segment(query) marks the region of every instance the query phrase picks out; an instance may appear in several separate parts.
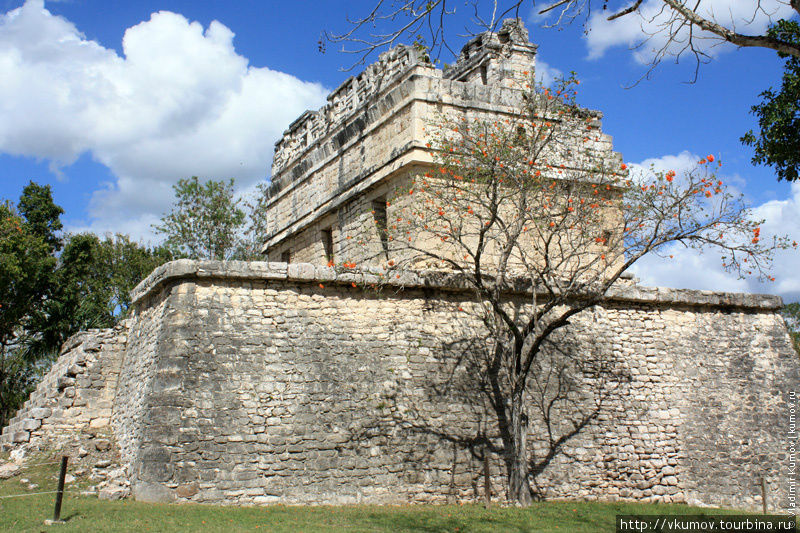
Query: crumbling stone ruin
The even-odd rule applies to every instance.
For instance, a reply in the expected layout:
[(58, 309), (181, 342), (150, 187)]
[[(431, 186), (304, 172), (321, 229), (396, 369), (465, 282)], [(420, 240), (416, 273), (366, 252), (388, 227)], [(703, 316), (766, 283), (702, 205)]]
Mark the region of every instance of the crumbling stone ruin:
[[(109, 458), (92, 459), (117, 472), (107, 493), (120, 496), (129, 488), (139, 500), (239, 503), (391, 503), (483, 500), (486, 484), (483, 455), (496, 423), (469, 375), (469, 355), (480, 349), (485, 326), (472, 314), (455, 312), (474, 303), (473, 293), (444, 271), (420, 270), (383, 281), (387, 291), (364, 290), (381, 272), (374, 263), (381, 246), (356, 248), (344, 235), (364, 225), (373, 207), (397, 181), (430, 163), (422, 129), (431, 113), (451, 106), (469, 113), (505, 113), (514, 101), (515, 83), (534, 68), (535, 49), (520, 26), (510, 22), (497, 34), (481, 35), (466, 46), (457, 64), (442, 73), (411, 48), (397, 47), (333, 93), (324, 109), (302, 115), (276, 145), (269, 227), (264, 246), (269, 262), (174, 261), (157, 269), (134, 290), (131, 316), (115, 329), (83, 333), (68, 342), (49, 374), (1, 435), (4, 447), (31, 450), (56, 447), (97, 451), (97, 439)], [(641, 287), (630, 280), (615, 287), (604, 304), (578, 315), (545, 355), (552, 369), (568, 368), (573, 400), (549, 422), (563, 429), (592, 417), (552, 458), (548, 456), (547, 421), (536, 415), (529, 423), (534, 486), (541, 497), (673, 502), (761, 509), (760, 481), (765, 477), (772, 507), (784, 506), (789, 490), (785, 473), (790, 396), (800, 386), (800, 365), (780, 314), (780, 297)], [(495, 501), (505, 499), (505, 470), (499, 453), (488, 456), (488, 481)], [(619, 162), (597, 121), (587, 122), (598, 158)], [(356, 260), (364, 267), (345, 271), (325, 266), (331, 255)], [(509, 301), (529, 301), (530, 286), (511, 284)], [(548, 382), (541, 382), (541, 400), (549, 398)]]
[[(536, 46), (529, 42), (527, 31), (516, 20), (508, 20), (497, 34), (485, 33), (473, 39), (463, 49), (457, 63), (443, 71), (435, 68), (419, 50), (402, 45), (384, 54), (363, 73), (346, 81), (328, 97), (329, 103), (317, 112), (306, 112), (295, 121), (276, 145), (268, 210), (268, 228), (263, 251), (270, 261), (325, 263), (329, 260), (373, 264), (386, 259), (375, 221), (376, 209), (391, 221), (398, 205), (385, 206), (396, 188), (412, 177), (432, 168), (432, 158), (427, 144), (438, 117), (454, 114), (469, 120), (476, 118), (504, 118), (518, 113), (526, 87), (535, 69)], [(574, 152), (564, 155), (564, 164), (574, 168), (587, 168), (596, 164), (618, 169), (623, 158), (612, 150), (611, 137), (601, 132), (601, 113), (586, 110), (587, 120), (573, 120), (570, 131)]]

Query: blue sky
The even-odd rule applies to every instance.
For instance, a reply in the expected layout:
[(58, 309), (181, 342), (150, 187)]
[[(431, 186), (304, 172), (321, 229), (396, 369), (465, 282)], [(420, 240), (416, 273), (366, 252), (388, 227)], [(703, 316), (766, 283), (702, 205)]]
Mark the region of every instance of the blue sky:
[[(330, 44), (326, 53), (318, 52), (317, 42), (323, 30), (345, 30), (345, 16), (362, 15), (371, 5), (370, 1), (284, 2), (151, 1), (77, 0), (58, 2), (0, 0), (0, 198), (16, 200), (28, 179), (53, 185), (56, 201), (65, 208), (64, 222), (70, 231), (124, 232), (146, 241), (154, 240), (150, 225), (170, 206), (172, 185), (180, 178), (196, 175), (216, 179), (235, 177), (243, 191), (268, 178), (274, 143), (289, 123), (305, 109), (321, 107), (328, 92), (352, 74), (341, 70), (353, 61)], [(765, 232), (780, 231), (800, 240), (800, 187), (777, 182), (771, 169), (750, 164), (751, 151), (737, 141), (756, 122), (748, 112), (762, 90), (779, 83), (783, 63), (772, 51), (721, 46), (711, 50), (715, 60), (701, 67), (698, 81), (692, 84), (694, 63), (665, 61), (648, 80), (626, 89), (646, 72), (647, 46), (634, 52), (629, 48), (641, 34), (639, 21), (630, 16), (610, 26), (594, 18), (587, 36), (581, 23), (560, 30), (541, 28), (542, 20), (530, 9), (525, 15), (532, 42), (539, 44), (538, 69), (549, 73), (576, 71), (582, 82), (579, 103), (604, 112), (603, 130), (613, 136), (615, 148), (629, 163), (681, 168), (712, 152), (724, 162), (722, 172), (740, 188), (761, 218), (766, 218)], [(708, 289), (779, 293), (791, 301), (800, 298), (800, 261), (794, 252), (777, 256), (774, 283), (763, 285), (751, 280), (739, 280), (721, 271), (716, 256), (685, 253), (669, 264), (653, 259), (639, 266), (636, 274), (649, 284)], [(740, 17), (752, 2), (740, 0), (703, 0), (718, 12)], [(460, 46), (466, 14), (459, 12), (451, 22), (450, 41)], [(753, 33), (769, 21), (763, 16), (754, 21)]]

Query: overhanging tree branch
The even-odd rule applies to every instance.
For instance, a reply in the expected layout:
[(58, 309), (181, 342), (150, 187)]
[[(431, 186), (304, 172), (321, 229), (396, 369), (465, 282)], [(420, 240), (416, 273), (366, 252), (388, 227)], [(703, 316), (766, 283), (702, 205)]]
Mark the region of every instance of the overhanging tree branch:
[[(800, 57), (800, 45), (765, 35), (749, 35), (738, 33), (732, 29), (727, 28), (712, 20), (707, 19), (699, 15), (696, 10), (688, 7), (680, 0), (660, 0), (663, 2), (687, 21), (703, 30), (710, 32), (735, 45), (742, 47), (758, 47), (769, 48), (791, 56)], [(792, 7), (800, 14), (799, 0), (792, 0)]]

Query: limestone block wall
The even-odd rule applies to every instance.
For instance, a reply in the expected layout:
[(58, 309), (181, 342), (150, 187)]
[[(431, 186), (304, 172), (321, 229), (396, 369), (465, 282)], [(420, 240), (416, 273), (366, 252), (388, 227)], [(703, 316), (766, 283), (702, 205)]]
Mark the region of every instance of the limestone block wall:
[(140, 302), (132, 316), (124, 360), (122, 361), (120, 377), (118, 381), (111, 424), (116, 436), (123, 464), (130, 465), (137, 460), (141, 451), (141, 436), (144, 425), (150, 423), (152, 415), (146, 394), (157, 386), (153, 382), (155, 372), (154, 365), (156, 354), (168, 340), (163, 337), (166, 333), (164, 326), (169, 316), (174, 318), (174, 309), (170, 309), (166, 291), (158, 292), (149, 295)]
[(106, 428), (110, 422), (120, 368), (125, 351), (129, 321), (124, 321), (114, 328), (88, 331), (76, 334), (65, 343), (60, 356), (16, 415), (3, 430), (0, 442), (5, 445), (25, 444), (42, 445), (68, 440), (83, 429), (97, 429)]
[(294, 161), (303, 155), (308, 148), (330, 133), (332, 127), (341, 123), (374, 97), (374, 95), (391, 84), (400, 75), (415, 65), (430, 63), (412, 47), (401, 45), (392, 50), (382, 53), (376, 63), (370, 65), (361, 73), (347, 80), (329, 95), (327, 105), (316, 112), (307, 111), (291, 124), (280, 140), (276, 144), (271, 175), (276, 176), (283, 173), (289, 163)]
[(535, 55), (537, 47), (529, 41), (528, 32), (520, 22), (513, 19), (507, 19), (497, 33), (486, 32), (474, 37), (463, 47), (455, 64), (445, 67), (444, 74), (446, 78), (473, 83), (505, 85), (509, 87), (522, 86), (530, 80), (530, 74), (535, 64)]
[[(427, 147), (432, 128), (444, 113), (459, 113), (471, 120), (496, 119), (517, 111), (521, 95), (520, 90), (499, 86), (485, 86), (443, 79), (439, 70), (419, 67), (412, 70), (372, 107), (341, 125), (328, 136), (310, 147), (307, 157), (296, 162), (304, 167), (298, 176), (279, 175), (275, 178), (276, 188), (270, 200), (265, 250), (270, 260), (280, 261), (284, 252), (290, 252), (292, 262), (305, 261), (326, 263), (322, 248), (322, 230), (332, 230), (336, 254), (345, 257), (346, 236), (352, 234), (352, 226), (372, 211), (371, 202), (379, 195), (391, 197), (409, 176), (420, 176), (430, 169), (432, 158)], [(612, 169), (619, 168), (621, 157), (612, 150), (612, 138), (601, 131), (599, 113), (588, 112), (585, 120), (572, 120), (550, 161), (562, 162), (563, 167), (544, 171), (556, 179), (577, 175), (583, 180), (591, 176), (584, 171), (597, 165)], [(362, 263), (369, 260), (369, 254), (358, 253), (348, 259)], [(362, 209), (352, 209), (360, 203)]]
[[(420, 166), (410, 166), (389, 179), (340, 205), (334, 214), (322, 217), (286, 241), (270, 250), (268, 260), (279, 261), (289, 259), (293, 262), (327, 264), (331, 258), (335, 265), (386, 266), (390, 260), (411, 269), (440, 268), (446, 266), (414, 250), (434, 250), (438, 256), (448, 256), (455, 262), (461, 261), (461, 250), (459, 246), (449, 248), (423, 230), (421, 222), (411, 226), (411, 232), (407, 231), (408, 213), (429, 211), (441, 201), (426, 191), (425, 178), (418, 177), (428, 170)], [(613, 207), (604, 208), (604, 225), (599, 228), (613, 233), (619, 229), (619, 199), (610, 192), (602, 201), (608, 198)], [(491, 242), (483, 248), (483, 265), (496, 264), (500, 257), (495, 244), (504, 240), (491, 234)], [(542, 244), (533, 242), (531, 233), (521, 237), (518, 248), (532, 253), (543, 248)], [(605, 244), (586, 243), (586, 254), (609, 253)], [(330, 232), (332, 254), (328, 255), (324, 245), (323, 231)], [(515, 251), (509, 262), (509, 266), (524, 269)], [(378, 228), (384, 223), (387, 230), (382, 236)], [(477, 246), (476, 242), (465, 242), (473, 251)], [(379, 210), (385, 218), (381, 223), (377, 217)], [(476, 235), (478, 227), (468, 226)], [(414, 189), (413, 196), (407, 193)]]
[[(368, 107), (361, 107), (358, 113), (341, 123), (331, 125), (325, 136), (309, 146), (303, 156), (294, 160), (277, 174), (273, 173), (273, 184), (270, 190), (267, 233), (266, 238), (271, 240), (270, 248), (287, 237), (286, 233), (297, 231), (296, 225), (302, 227), (333, 209), (343, 200), (357, 194), (410, 160), (424, 156), (413, 152), (414, 148), (421, 152), (425, 145), (415, 130), (416, 125), (415, 110), (411, 104), (410, 95), (417, 90), (415, 83), (416, 78), (399, 80), (382, 94), (376, 95)], [(412, 72), (437, 70), (423, 66), (415, 66)]]
[[(505, 476), (495, 415), (486, 396), (487, 384), (474, 381), (474, 367), (486, 345), (470, 293), (436, 272), (407, 273), (382, 293), (362, 288), (376, 279), (371, 272), (344, 271), (304, 264), (177, 261), (159, 268), (137, 288), (134, 320), (122, 375), (135, 368), (137, 375), (120, 379), (114, 418), (135, 495), (139, 499), (242, 503), (386, 503), (462, 501), (483, 498), (483, 452), (490, 456), (490, 479), (494, 499), (505, 499)], [(536, 490), (545, 497), (649, 500), (713, 504), (756, 509), (760, 504), (759, 478), (767, 479), (773, 505), (782, 505), (787, 496), (786, 461), (788, 416), (787, 395), (800, 387), (800, 365), (777, 311), (779, 298), (619, 286), (607, 304), (578, 316), (567, 330), (548, 347), (531, 386), (530, 440)], [(551, 397), (560, 384), (570, 390), (556, 405), (549, 424), (535, 405)], [(551, 457), (548, 427), (558, 437), (577, 429)], [(525, 295), (508, 295), (524, 311)]]
[[(328, 262), (322, 250), (323, 230), (332, 232), (337, 252), (348, 244), (343, 240), (357, 217), (369, 212), (352, 213), (353, 201), (372, 200), (376, 189), (394, 188), (396, 180), (433, 162), (427, 145), (442, 116), (461, 116), (469, 120), (498, 120), (517, 114), (523, 99), (523, 79), (532, 76), (535, 65), (535, 46), (528, 42), (525, 29), (514, 23), (505, 26), (497, 33), (478, 36), (465, 46), (457, 64), (443, 72), (435, 68), (410, 47), (399, 47), (383, 55), (361, 75), (350, 79), (331, 94), (329, 104), (317, 111), (304, 113), (290, 128), (276, 146), (264, 249), (270, 260), (277, 261), (289, 255), (292, 261)], [(581, 120), (572, 120), (548, 160), (554, 168), (541, 170), (556, 179), (567, 177), (571, 170), (577, 169), (578, 179), (588, 179), (589, 174), (583, 171), (601, 166), (618, 169), (622, 158), (612, 150), (612, 138), (601, 131), (601, 113), (587, 109)], [(369, 260), (368, 256), (347, 258), (362, 263)], [(562, 118), (555, 116), (546, 120), (559, 123)]]

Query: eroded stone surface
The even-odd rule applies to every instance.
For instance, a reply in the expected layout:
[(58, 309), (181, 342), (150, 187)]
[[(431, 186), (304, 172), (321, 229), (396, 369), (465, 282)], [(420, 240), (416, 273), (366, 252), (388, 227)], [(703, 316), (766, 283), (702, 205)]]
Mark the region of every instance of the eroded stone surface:
[(15, 463), (9, 462), (0, 463), (0, 479), (8, 479), (20, 473), (21, 471), (21, 467)]
[[(53, 367), (0, 437), (0, 442), (22, 463), (29, 452), (55, 449), (71, 456), (75, 477), (89, 476), (101, 498), (133, 496), (139, 500), (244, 503), (391, 503), (483, 500), (483, 455), (489, 443), (489, 479), (494, 500), (505, 500), (505, 470), (496, 416), (474, 365), (489, 346), (472, 291), (455, 273), (438, 270), (405, 271), (387, 279), (381, 268), (359, 260), (359, 269), (323, 267), (319, 228), (332, 227), (338, 255), (352, 260), (370, 246), (357, 251), (345, 233), (371, 220), (371, 202), (388, 191), (386, 181), (429, 165), (422, 128), (435, 109), (458, 109), (484, 117), (512, 111), (521, 95), (517, 85), (533, 68), (535, 48), (520, 28), (508, 24), (498, 33), (469, 42), (457, 64), (445, 73), (434, 68), (411, 48), (399, 47), (335, 91), (325, 109), (304, 114), (288, 130), (275, 151), (268, 243), (270, 260), (293, 250), (293, 262), (226, 262), (179, 260), (158, 267), (132, 291), (132, 316), (115, 329), (86, 331), (69, 339)], [(779, 312), (778, 297), (643, 287), (627, 281), (612, 289), (603, 304), (580, 314), (546, 346), (531, 380), (529, 439), (535, 489), (542, 497), (679, 502), (760, 509), (760, 479), (765, 476), (773, 506), (785, 504), (786, 433), (790, 395), (800, 389), (800, 367)], [(619, 167), (608, 136), (600, 132), (599, 113), (586, 111), (588, 119), (572, 135), (585, 140), (594, 160)], [(534, 287), (525, 279), (513, 279), (505, 292), (509, 304), (526, 314)], [(555, 406), (550, 429), (538, 408), (560, 384), (571, 392)], [(550, 459), (548, 429), (557, 437), (578, 426), (582, 428)]]
[[(481, 325), (473, 313), (472, 295), (455, 278), (439, 271), (406, 273), (394, 288), (380, 292), (351, 285), (351, 279), (369, 280), (373, 272), (302, 265), (177, 261), (159, 268), (136, 289), (135, 311), (126, 326), (96, 338), (94, 355), (109, 364), (103, 375), (116, 382), (110, 425), (115, 434), (84, 434), (75, 449), (109, 496), (125, 493), (129, 483), (133, 495), (144, 500), (255, 503), (441, 502), (482, 498), (482, 449), (469, 444), (487, 429), (496, 446), (495, 420), (464, 362), (481, 350)], [(779, 469), (785, 455), (782, 425), (788, 415), (787, 394), (800, 384), (800, 370), (774, 297), (648, 288), (628, 285), (617, 288), (605, 304), (581, 314), (545, 355), (556, 367), (563, 358), (604, 361), (614, 370), (610, 375), (582, 374), (580, 400), (558, 417), (565, 426), (603, 395), (607, 396), (595, 419), (534, 479), (544, 497), (672, 501), (759, 508), (758, 480), (765, 475), (776, 503), (784, 496)], [(63, 408), (34, 405), (18, 420), (42, 420), (30, 439), (37, 442), (64, 430)], [(59, 405), (73, 384), (59, 380), (73, 364), (80, 343), (72, 343), (46, 379), (56, 392), (37, 395)], [(529, 437), (534, 458), (546, 453), (542, 418), (533, 411)], [(494, 499), (504, 499), (504, 468), (500, 454), (493, 454), (490, 468)], [(92, 430), (90, 416), (70, 419), (72, 434)], [(531, 301), (517, 285), (509, 300)]]
[[(267, 204), (264, 252), (270, 261), (328, 263), (326, 243), (330, 238), (330, 250), (337, 263), (375, 264), (386, 259), (373, 216), (375, 201), (386, 206), (388, 221), (401, 214), (402, 208), (395, 202), (386, 203), (414, 177), (432, 170), (433, 158), (428, 146), (444, 116), (454, 120), (498, 121), (519, 113), (536, 67), (536, 46), (528, 41), (528, 33), (518, 20), (505, 20), (497, 33), (483, 33), (466, 44), (456, 63), (442, 72), (413, 47), (399, 46), (381, 55), (378, 61), (334, 90), (323, 109), (306, 112), (291, 125), (276, 146)], [(579, 120), (558, 116), (548, 117), (553, 123), (564, 123), (558, 149), (546, 155), (550, 164), (542, 168), (543, 175), (557, 179), (561, 171), (549, 168), (563, 165), (591, 181), (594, 167), (620, 168), (621, 156), (613, 151), (611, 137), (601, 131), (601, 112), (583, 109)]]

